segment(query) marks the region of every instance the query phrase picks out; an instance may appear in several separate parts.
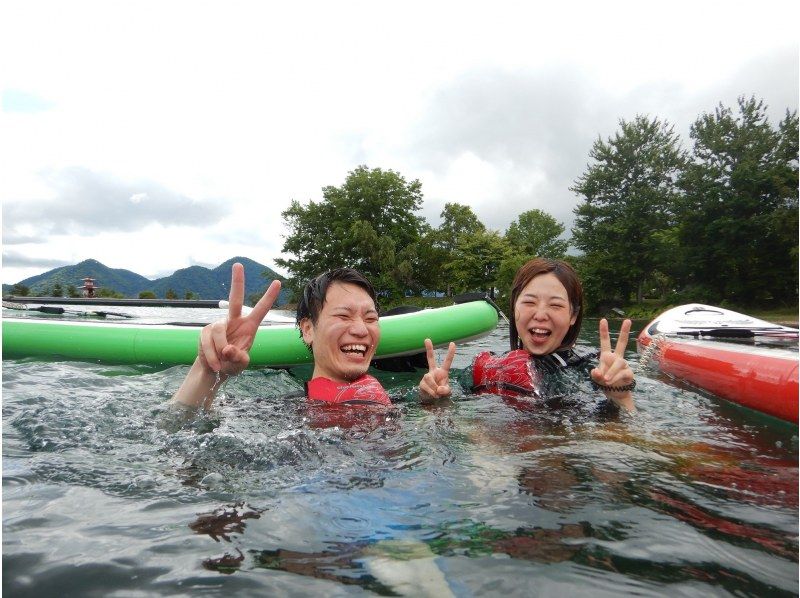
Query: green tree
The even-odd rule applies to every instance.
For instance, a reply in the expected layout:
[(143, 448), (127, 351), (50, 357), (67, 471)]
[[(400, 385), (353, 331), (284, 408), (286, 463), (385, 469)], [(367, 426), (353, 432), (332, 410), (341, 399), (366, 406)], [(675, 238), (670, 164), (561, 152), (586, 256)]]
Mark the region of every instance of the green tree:
[(482, 233), (486, 231), (485, 225), (478, 218), (470, 206), (456, 203), (446, 203), (440, 215), (442, 220), (440, 226), (431, 233), (431, 252), (428, 256), (427, 272), (439, 281), (438, 288), (444, 282), (447, 296), (452, 296), (452, 283), (451, 278), (442, 276), (449, 262), (454, 259), (458, 242), (461, 237)]
[(170, 300), (174, 300), (178, 298), (178, 296), (175, 290), (171, 288), (167, 289), (167, 290), (165, 294), (165, 298)]
[(673, 127), (655, 118), (651, 119), (638, 115), (630, 122), (620, 119), (620, 131), (606, 141), (599, 139), (593, 144), (590, 156), (594, 161), (570, 189), (584, 199), (575, 209), (576, 219), (572, 231), (574, 245), (585, 253), (591, 278), (597, 284), (593, 291), (608, 299), (617, 298), (627, 300), (634, 292), (640, 301), (650, 276), (668, 266), (661, 251), (655, 250), (654, 235), (674, 225), (673, 207), (679, 192), (676, 182), (686, 158)]
[(123, 298), (126, 296), (122, 293), (117, 291), (112, 288), (108, 287), (101, 287), (96, 292), (96, 296), (106, 298)]
[(187, 300), (192, 300), (196, 298), (196, 294), (189, 290), (187, 290), (184, 295), (184, 299)]
[(289, 231), (285, 238), (282, 252), (296, 257), (276, 259), (276, 264), (288, 270), (291, 279), (290, 284), (296, 288), (309, 278), (332, 268), (347, 266), (356, 268), (368, 277), (379, 290), (395, 295), (399, 294), (413, 271), (414, 247), (420, 239), (424, 221), (413, 213), (421, 208), (422, 198), (421, 184), (416, 180), (408, 183), (399, 173), (360, 166), (348, 174), (341, 187), (324, 186), (322, 202), (311, 202), (305, 206), (294, 200), (282, 216)]
[(683, 248), (688, 280), (706, 300), (727, 300), (744, 306), (773, 299), (793, 302), (797, 300), (798, 218), (798, 112), (788, 113), (776, 129), (769, 123), (763, 101), (740, 97), (737, 112), (720, 104), (712, 114), (705, 113), (692, 124), (690, 135), (694, 143), (692, 159), (680, 181), (685, 194), (680, 203), (680, 224), (678, 236)]
[(12, 295), (19, 296), (29, 296), (30, 292), (30, 288), (28, 286), (21, 283), (16, 283), (12, 288)]
[(54, 297), (62, 297), (64, 292), (62, 287), (60, 283), (55, 283), (52, 290), (51, 296)]
[(138, 296), (139, 299), (156, 299), (157, 297), (155, 293), (155, 292), (148, 290), (144, 291), (141, 291)]
[(543, 257), (555, 259), (562, 259), (569, 246), (569, 242), (558, 238), (564, 233), (565, 227), (549, 214), (537, 209), (532, 209), (519, 215), (517, 219), (511, 223), (505, 234), (505, 238), (514, 249), (531, 257)]
[(496, 231), (479, 231), (474, 233), (460, 235), (452, 257), (445, 266), (445, 272), (453, 281), (457, 288), (464, 291), (483, 290), (488, 291), (490, 296), (494, 298), (497, 285), (497, 276), (500, 265), (510, 254), (511, 250), (504, 238)]
[(73, 285), (68, 285), (67, 288), (67, 296), (71, 298), (77, 298), (81, 296), (79, 292), (78, 294), (77, 288)]

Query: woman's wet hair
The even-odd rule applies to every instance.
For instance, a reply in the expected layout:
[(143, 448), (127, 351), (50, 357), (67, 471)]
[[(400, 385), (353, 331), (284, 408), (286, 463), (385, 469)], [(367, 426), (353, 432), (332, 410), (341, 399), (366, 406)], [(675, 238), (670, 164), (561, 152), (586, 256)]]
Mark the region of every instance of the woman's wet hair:
[(370, 282), (360, 273), (356, 270), (351, 268), (339, 268), (319, 275), (308, 282), (305, 286), (300, 300), (297, 305), (296, 322), (299, 327), (302, 320), (308, 318), (315, 325), (325, 301), (328, 288), (334, 283), (351, 284), (358, 286), (365, 290), (372, 299), (377, 309), (377, 302), (376, 293)]
[[(515, 305), (518, 298), (527, 284), (536, 277), (543, 274), (553, 273), (566, 289), (572, 315), (576, 315), (576, 321), (568, 330), (559, 348), (566, 348), (574, 345), (580, 332), (583, 314), (583, 288), (576, 272), (568, 263), (562, 260), (543, 258), (533, 258), (517, 270), (512, 286), (510, 300), (511, 313), (515, 315)], [(511, 350), (524, 348), (522, 344), (515, 325), (511, 325), (510, 330), (510, 344)]]

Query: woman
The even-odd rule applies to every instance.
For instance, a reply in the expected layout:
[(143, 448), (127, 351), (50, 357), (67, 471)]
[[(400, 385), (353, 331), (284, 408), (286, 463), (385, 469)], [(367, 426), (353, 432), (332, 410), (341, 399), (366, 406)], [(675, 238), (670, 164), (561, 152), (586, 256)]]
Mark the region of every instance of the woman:
[[(575, 350), (574, 346), (580, 330), (583, 312), (583, 290), (577, 275), (569, 264), (561, 260), (534, 258), (518, 269), (512, 286), (510, 304), (515, 321), (510, 330), (510, 352), (498, 358), (489, 353), (480, 353), (472, 364), (472, 392), (490, 392), (507, 396), (537, 396), (544, 378), (553, 371), (571, 367), (586, 368), (590, 357)], [(612, 351), (608, 322), (603, 318), (599, 323), (600, 351), (596, 366), (589, 371), (593, 387), (602, 391), (617, 406), (631, 412), (635, 411), (632, 391), (635, 387), (634, 375), (624, 356), (631, 325), (631, 320), (624, 320), (616, 346)], [(449, 371), (455, 351), (452, 343), (442, 365), (437, 364), (430, 339), (426, 339), (425, 344), (427, 352), (429, 371), (420, 382), (420, 397), (428, 401), (450, 396)]]

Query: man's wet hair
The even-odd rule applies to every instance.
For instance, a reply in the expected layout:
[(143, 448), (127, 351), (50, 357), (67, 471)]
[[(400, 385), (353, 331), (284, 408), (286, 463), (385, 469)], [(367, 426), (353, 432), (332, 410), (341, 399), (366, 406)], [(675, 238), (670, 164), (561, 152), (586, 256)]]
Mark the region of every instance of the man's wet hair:
[(360, 287), (365, 290), (375, 303), (376, 311), (378, 310), (376, 293), (370, 282), (359, 272), (352, 268), (339, 268), (319, 275), (308, 282), (305, 286), (297, 306), (296, 321), (298, 327), (303, 319), (308, 318), (315, 325), (325, 302), (328, 289), (332, 283), (352, 284)]

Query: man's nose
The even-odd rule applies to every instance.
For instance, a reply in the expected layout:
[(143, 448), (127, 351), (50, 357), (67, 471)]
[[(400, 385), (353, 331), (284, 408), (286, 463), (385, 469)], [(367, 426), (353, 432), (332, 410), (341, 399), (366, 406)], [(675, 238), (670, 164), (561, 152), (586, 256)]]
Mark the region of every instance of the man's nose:
[(357, 317), (352, 323), (350, 329), (350, 333), (356, 336), (366, 336), (368, 333), (368, 329), (364, 320)]

